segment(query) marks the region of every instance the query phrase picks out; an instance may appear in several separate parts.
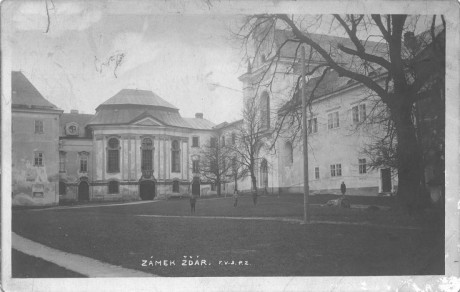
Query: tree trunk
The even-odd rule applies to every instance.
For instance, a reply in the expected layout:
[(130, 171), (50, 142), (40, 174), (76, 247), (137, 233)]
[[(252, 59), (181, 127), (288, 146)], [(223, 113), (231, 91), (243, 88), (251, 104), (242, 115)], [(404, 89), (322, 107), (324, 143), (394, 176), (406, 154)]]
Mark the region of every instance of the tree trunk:
[(252, 190), (253, 192), (257, 192), (256, 177), (253, 170), (252, 172), (251, 170), (251, 174)]
[(217, 196), (220, 197), (221, 195), (221, 181), (219, 177), (218, 176), (216, 180), (217, 188)]
[(422, 157), (416, 135), (416, 131), (411, 118), (412, 105), (399, 103), (398, 105), (390, 108), (392, 114), (392, 118), (395, 124), (397, 139), (398, 174), (398, 185), (397, 196), (405, 209), (410, 214), (417, 209), (422, 190), (421, 185), (421, 180), (423, 173), (423, 168)]

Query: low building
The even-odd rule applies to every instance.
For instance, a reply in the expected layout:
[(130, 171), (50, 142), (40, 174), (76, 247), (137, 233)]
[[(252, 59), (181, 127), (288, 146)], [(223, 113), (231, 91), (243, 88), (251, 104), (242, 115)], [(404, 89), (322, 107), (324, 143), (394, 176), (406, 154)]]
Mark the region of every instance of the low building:
[(58, 204), (59, 200), (58, 186), (59, 182), (59, 120), (63, 111), (47, 100), (43, 96), (25, 76), (22, 72), (12, 72), (12, 146), (12, 206), (20, 205), (31, 206), (54, 205)]

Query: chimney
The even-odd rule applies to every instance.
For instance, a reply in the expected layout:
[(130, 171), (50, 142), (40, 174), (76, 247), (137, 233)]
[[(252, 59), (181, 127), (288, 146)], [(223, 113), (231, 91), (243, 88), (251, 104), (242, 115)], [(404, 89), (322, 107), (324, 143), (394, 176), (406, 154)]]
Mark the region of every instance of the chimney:
[(195, 118), (203, 119), (203, 113), (196, 113), (195, 116)]
[(77, 110), (73, 109), (69, 112), (72, 114), (77, 114), (80, 112)]

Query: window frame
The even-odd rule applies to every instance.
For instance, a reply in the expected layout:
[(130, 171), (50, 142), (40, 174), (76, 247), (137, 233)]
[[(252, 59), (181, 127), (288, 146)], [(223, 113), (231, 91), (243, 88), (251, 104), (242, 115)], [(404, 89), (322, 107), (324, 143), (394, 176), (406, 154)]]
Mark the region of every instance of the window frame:
[[(116, 180), (109, 180), (107, 187), (108, 185), (107, 193), (111, 195), (114, 194), (119, 194), (120, 188), (119, 189), (120, 183)], [(114, 192), (114, 188), (116, 187), (116, 189)]]
[(34, 151), (34, 166), (41, 167), (45, 166), (44, 165), (44, 152), (42, 151)]
[[(172, 140), (171, 145), (171, 172), (174, 173), (180, 173), (181, 171), (180, 151), (180, 144), (179, 140), (175, 139), (176, 140)], [(177, 145), (177, 147), (174, 146)]]
[(342, 167), (341, 163), (336, 163), (338, 164), (331, 164), (330, 167), (330, 171), (331, 177), (341, 177), (342, 175)]
[(196, 160), (192, 160), (192, 173), (196, 173), (196, 174), (200, 172), (199, 169), (199, 161), (198, 159)]
[(328, 114), (328, 129), (335, 129), (340, 127), (340, 120), (339, 111), (334, 111), (329, 113)]
[[(154, 139), (151, 137), (143, 137), (141, 141), (141, 170), (153, 171), (154, 169)], [(146, 157), (146, 153), (149, 153), (150, 157)], [(147, 140), (150, 140), (150, 143), (146, 143)]]
[(43, 134), (44, 132), (44, 121), (42, 120), (34, 120), (34, 133), (37, 134)]
[(65, 173), (66, 171), (66, 152), (62, 151), (59, 151), (59, 172), (61, 173)]
[(314, 172), (315, 170), (315, 179), (320, 179), (320, 176), (319, 167), (315, 167)]
[(173, 180), (172, 185), (172, 192), (175, 193), (180, 193), (180, 184), (178, 180)]
[(199, 142), (199, 136), (192, 136), (192, 147), (200, 147)]
[[(314, 117), (308, 120), (308, 133), (311, 134), (317, 133), (318, 131), (317, 117)], [(313, 121), (313, 125), (312, 123)]]
[(358, 158), (358, 173), (361, 174), (367, 174), (367, 162), (365, 158)]
[[(109, 137), (107, 140), (107, 146), (106, 144), (107, 154), (107, 166), (106, 164), (107, 169), (107, 173), (119, 173), (120, 171), (120, 152), (121, 146), (120, 139), (117, 137)], [(117, 145), (115, 146), (110, 145), (110, 141), (114, 139), (117, 141)], [(116, 155), (117, 160), (115, 160), (113, 156), (115, 153)], [(116, 162), (116, 165), (112, 165), (113, 161), (117, 161)]]

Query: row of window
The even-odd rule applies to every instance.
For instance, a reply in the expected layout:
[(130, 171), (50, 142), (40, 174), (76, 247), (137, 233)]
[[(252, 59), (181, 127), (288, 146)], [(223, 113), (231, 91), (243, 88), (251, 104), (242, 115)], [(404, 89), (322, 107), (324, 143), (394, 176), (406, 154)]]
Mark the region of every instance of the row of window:
[[(366, 106), (365, 104), (361, 104), (356, 106), (352, 107), (352, 119), (354, 124), (357, 124), (363, 122), (366, 118)], [(328, 129), (332, 129), (340, 127), (340, 121), (339, 112), (335, 111), (333, 112), (328, 113)], [(308, 120), (308, 133), (317, 133), (318, 131), (318, 122), (316, 117)]]
[[(342, 176), (342, 165), (340, 164), (331, 164), (330, 167), (330, 176), (333, 177), (338, 177)], [(359, 167), (358, 172), (359, 170), (359, 174), (366, 174), (367, 172), (367, 166), (366, 159), (358, 159)], [(315, 167), (315, 179), (320, 179), (320, 171), (319, 167)]]
[[(88, 172), (88, 156), (84, 154), (79, 156), (79, 166), (80, 172), (84, 173)], [(66, 170), (66, 153), (64, 152), (60, 152), (59, 171), (61, 172), (65, 172)]]
[[(119, 139), (113, 137), (108, 140), (107, 155), (107, 173), (118, 173), (120, 170), (120, 152)], [(141, 143), (142, 147), (141, 168), (144, 171), (149, 171), (153, 170), (153, 142), (151, 138), (144, 138)], [(180, 145), (178, 140), (173, 140), (171, 146), (171, 172), (180, 172)]]

